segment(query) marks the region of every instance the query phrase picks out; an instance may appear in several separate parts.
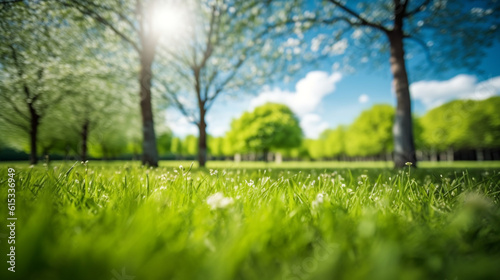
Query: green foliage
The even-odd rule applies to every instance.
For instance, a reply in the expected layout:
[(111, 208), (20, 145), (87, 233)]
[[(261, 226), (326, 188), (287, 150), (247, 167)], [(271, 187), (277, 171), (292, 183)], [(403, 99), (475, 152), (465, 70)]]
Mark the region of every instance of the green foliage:
[(173, 154), (178, 155), (182, 154), (182, 141), (181, 139), (177, 137), (173, 137), (171, 143), (170, 150)]
[(375, 155), (391, 151), (393, 143), (392, 130), (395, 113), (395, 111), (393, 107), (389, 105), (375, 105), (370, 109), (362, 112), (360, 116), (349, 127), (346, 134), (346, 141), (345, 143), (347, 155), (360, 155), (362, 156)]
[(320, 140), (307, 139), (302, 142), (305, 147), (306, 152), (307, 150), (307, 154), (310, 159), (319, 159), (323, 157), (324, 155), (324, 148), (325, 144), (324, 141)]
[(246, 112), (238, 119), (233, 121), (231, 125), (231, 130), (228, 137), (234, 140), (236, 150), (240, 152), (245, 151), (268, 151), (276, 149), (291, 148), (300, 146), (302, 139), (302, 131), (299, 125), (299, 121), (292, 111), (287, 106), (280, 104), (269, 103), (258, 107), (252, 112)]
[(478, 101), (474, 107), (472, 112), (467, 116), (470, 123), (469, 132), (469, 137), (471, 138), (471, 142), (469, 148), (473, 147), (482, 148), (496, 148), (500, 147), (500, 116), (499, 112), (500, 104), (500, 96), (495, 96), (485, 100)]
[(422, 135), (423, 142), (426, 147), (435, 149), (441, 151), (451, 147), (456, 149), (465, 148), (493, 148), (500, 147), (500, 141), (498, 140), (500, 135), (500, 117), (498, 117), (498, 110), (500, 103), (500, 97), (496, 96), (483, 101), (463, 100), (456, 100), (437, 107), (431, 110), (420, 119), (423, 128)]
[(161, 134), (157, 137), (157, 142), (159, 155), (165, 155), (170, 153), (171, 151), (172, 144), (173, 140), (173, 136), (171, 132), (168, 131)]
[(224, 147), (224, 137), (213, 137), (209, 136), (208, 139), (209, 154), (210, 154), (213, 156), (218, 157), (224, 155), (223, 149)]
[(196, 155), (198, 151), (198, 137), (197, 137), (193, 135), (190, 135), (186, 136), (182, 144), (183, 150), (183, 154), (187, 155), (192, 156)]
[[(494, 279), (498, 276), (500, 223), (499, 197), (500, 185), (498, 167), (487, 169), (437, 168), (399, 171), (378, 168), (324, 169), (325, 163), (318, 165), (319, 169), (282, 169), (254, 163), (254, 169), (187, 170), (178, 168), (179, 162), (167, 163), (178, 167), (143, 168), (137, 163), (117, 163), (103, 164), (91, 161), (86, 165), (66, 165), (52, 162), (47, 166), (30, 168), (25, 164), (8, 165), (15, 168), (16, 196), (16, 215), (20, 226), (16, 233), (16, 274), (0, 269), (0, 279), (110, 279), (125, 275), (139, 279), (218, 279), (432, 279)], [(7, 174), (7, 164), (0, 164), (0, 174)], [(8, 244), (3, 238), (0, 247), (6, 253)], [(0, 211), (0, 219), (6, 220), (8, 211)], [(6, 195), (6, 184), (2, 184), (3, 200)]]
[(321, 134), (320, 139), (324, 141), (324, 156), (329, 157), (333, 157), (343, 155), (346, 153), (345, 145), (346, 139), (346, 132), (347, 128), (344, 126), (339, 126), (335, 129), (327, 129)]

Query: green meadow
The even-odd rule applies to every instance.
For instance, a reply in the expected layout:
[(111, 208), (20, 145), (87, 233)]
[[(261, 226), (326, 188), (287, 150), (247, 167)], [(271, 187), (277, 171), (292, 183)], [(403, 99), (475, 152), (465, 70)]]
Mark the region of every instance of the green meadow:
[[(286, 162), (282, 164), (210, 162), (207, 169), (199, 169), (186, 162), (162, 162), (157, 170), (127, 162), (103, 163), (90, 161), (86, 164), (54, 162), (30, 168), (26, 163), (0, 165), (2, 201), (6, 201), (8, 168), (15, 168), (16, 272), (11, 274), (6, 268), (8, 246), (6, 226), (1, 228), (2, 279), (250, 279), (488, 279), (500, 275), (500, 210), (498, 205), (500, 196), (500, 169), (498, 163), (476, 164), (469, 169), (457, 162), (451, 166), (424, 163), (417, 169), (411, 167), (401, 170), (388, 169), (385, 163)], [(6, 224), (8, 212), (4, 205), (0, 218)]]

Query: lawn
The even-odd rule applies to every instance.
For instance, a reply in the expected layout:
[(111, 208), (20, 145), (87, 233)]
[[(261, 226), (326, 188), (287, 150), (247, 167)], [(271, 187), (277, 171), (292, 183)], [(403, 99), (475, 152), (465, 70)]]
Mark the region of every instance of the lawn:
[[(9, 167), (15, 168), (16, 261), (14, 273), (8, 271), (7, 256), (11, 245), (7, 244), (8, 228), (3, 224), (0, 230), (1, 279), (113, 279), (117, 280), (168, 279), (281, 279), (286, 280), (309, 279), (489, 279), (500, 276), (500, 166), (499, 162), (485, 163), (421, 164), (419, 169), (392, 170), (390, 163), (286, 162), (282, 164), (210, 162), (207, 169), (190, 168), (190, 162), (162, 162), (160, 168), (150, 169), (128, 162), (107, 163), (92, 161), (86, 164), (55, 162), (30, 168), (26, 163), (0, 163), (0, 191), (2, 201), (7, 201)], [(7, 226), (8, 208), (3, 202), (0, 218)]]

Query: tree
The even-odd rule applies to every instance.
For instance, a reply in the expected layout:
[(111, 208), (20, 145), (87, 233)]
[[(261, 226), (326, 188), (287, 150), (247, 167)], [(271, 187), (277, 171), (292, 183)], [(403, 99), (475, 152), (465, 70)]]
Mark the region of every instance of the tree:
[(222, 137), (209, 137), (208, 140), (209, 154), (213, 156), (214, 157), (219, 157), (223, 155), (223, 150), (224, 138)]
[(154, 0), (148, 1), (143, 0), (129, 1), (109, 1), (87, 0), (60, 0), (65, 6), (76, 9), (83, 15), (94, 20), (98, 24), (107, 28), (129, 45), (137, 54), (140, 68), (138, 73), (139, 81), (139, 92), (142, 121), (143, 142), (142, 145), (142, 164), (157, 167), (158, 165), (158, 154), (154, 124), (151, 87), (153, 75), (152, 70), (158, 44), (162, 33), (159, 17), (168, 15), (155, 14), (155, 11), (160, 11), (165, 10), (163, 1)]
[(190, 156), (194, 156), (197, 154), (198, 150), (198, 144), (197, 146), (198, 141), (197, 137), (193, 135), (189, 135), (187, 136), (186, 136), (183, 142), (183, 154)]
[(158, 150), (160, 155), (165, 155), (172, 152), (171, 149), (173, 138), (173, 136), (171, 132), (169, 131), (168, 131), (161, 133), (158, 137)]
[[(276, 10), (268, 1), (187, 1), (186, 8), (191, 19), (191, 31), (186, 33), (186, 44), (170, 44), (163, 49), (162, 55), (169, 68), (164, 70), (163, 82), (160, 89), (165, 93), (165, 97), (189, 120), (198, 127), (199, 134), (198, 153), (199, 166), (205, 166), (207, 150), (206, 115), (217, 99), (223, 94), (228, 95), (241, 93), (243, 89), (248, 93), (264, 83), (283, 73), (277, 69), (284, 69), (292, 57), (280, 54), (274, 45), (283, 43), (273, 39), (277, 36), (275, 30), (285, 24), (272, 13)], [(284, 14), (294, 6), (290, 4), (280, 6)]]
[(321, 139), (307, 139), (303, 141), (303, 144), (310, 158), (315, 160), (320, 159), (325, 156), (324, 149), (325, 142)]
[(347, 131), (345, 144), (347, 154), (351, 156), (360, 156), (377, 155), (383, 153), (387, 154), (392, 148), (393, 143), (392, 130), (395, 112), (393, 107), (389, 105), (375, 105), (370, 109), (362, 112), (360, 116), (349, 127)]
[[(314, 12), (302, 12), (290, 15), (299, 26), (303, 24), (306, 28), (311, 25), (318, 26), (319, 34), (311, 42), (311, 51), (326, 55), (339, 55), (349, 51), (348, 46), (352, 46), (352, 53), (363, 63), (379, 58), (384, 59), (388, 56), (393, 79), (393, 86), (397, 100), (395, 119), (393, 130), (394, 138), (394, 162), (396, 167), (404, 167), (406, 162), (416, 163), (415, 150), (413, 134), (411, 102), (405, 53), (418, 58), (427, 57), (433, 67), (438, 71), (448, 67), (460, 68), (465, 67), (474, 68), (482, 54), (481, 48), (491, 46), (493, 42), (499, 38), (500, 1), (475, 1), (471, 3), (464, 1), (424, 0), (416, 1), (405, 0), (351, 1), (330, 0), (322, 1), (323, 5), (312, 5), (304, 3), (303, 7), (316, 6)], [(335, 28), (333, 38), (324, 32), (328, 27)]]
[(458, 149), (468, 146), (468, 142), (471, 137), (469, 128), (470, 126), (468, 117), (470, 117), (474, 101), (455, 100), (432, 109), (425, 114), (420, 120), (423, 127), (422, 137), (426, 146), (432, 150), (438, 151), (444, 151), (449, 148)]
[(337, 157), (345, 155), (346, 150), (345, 149), (346, 141), (345, 136), (347, 128), (344, 126), (339, 126), (335, 129), (328, 129), (323, 132), (320, 137), (325, 143), (324, 146), (324, 153), (326, 157)]
[(83, 44), (78, 37), (72, 37), (74, 30), (69, 19), (66, 25), (56, 23), (62, 19), (60, 14), (50, 12), (50, 8), (42, 2), (18, 2), (3, 5), (0, 10), (1, 19), (0, 24), (0, 74), (0, 116), (3, 121), (23, 131), (29, 135), (30, 164), (36, 164), (38, 160), (38, 147), (39, 128), (44, 119), (51, 109), (67, 96), (74, 95), (74, 84), (84, 73), (82, 68), (75, 69), (71, 67), (82, 62), (82, 57), (74, 54), (73, 49)]
[(171, 143), (170, 151), (177, 157), (178, 156), (182, 154), (182, 144), (181, 139), (177, 137), (173, 137)]
[(481, 150), (488, 148), (496, 148), (500, 147), (500, 119), (497, 112), (500, 104), (500, 97), (492, 97), (484, 101), (464, 100), (457, 100), (446, 103), (429, 111), (419, 119), (422, 126), (422, 139), (425, 148), (429, 149), (434, 152), (450, 151), (450, 158), (453, 150), (464, 149), (476, 149), (478, 153), (478, 158), (482, 158)]
[(469, 137), (472, 137), (471, 146), (481, 149), (488, 148), (500, 148), (500, 116), (498, 113), (498, 108), (500, 108), (500, 96), (495, 96), (488, 99), (480, 101), (477, 101), (476, 105), (471, 111), (471, 113), (468, 117), (470, 124)]
[(234, 139), (235, 146), (235, 150), (239, 152), (250, 151), (259, 151), (263, 152), (266, 162), (268, 152), (274, 149), (293, 148), (301, 145), (303, 134), (297, 118), (291, 110), (286, 106), (281, 104), (268, 103), (258, 107), (252, 112), (245, 112), (239, 119), (233, 120), (229, 134), (230, 138)]

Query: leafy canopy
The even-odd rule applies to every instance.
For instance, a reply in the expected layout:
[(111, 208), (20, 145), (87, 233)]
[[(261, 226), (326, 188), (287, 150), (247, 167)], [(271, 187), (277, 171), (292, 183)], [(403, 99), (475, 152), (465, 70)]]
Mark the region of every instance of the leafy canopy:
[(229, 135), (234, 141), (236, 150), (241, 151), (249, 150), (254, 151), (262, 151), (286, 148), (292, 148), (300, 146), (302, 140), (303, 134), (296, 116), (286, 105), (269, 103), (256, 108), (253, 112), (246, 112), (238, 119), (233, 121)]

